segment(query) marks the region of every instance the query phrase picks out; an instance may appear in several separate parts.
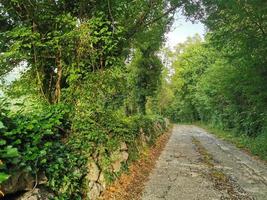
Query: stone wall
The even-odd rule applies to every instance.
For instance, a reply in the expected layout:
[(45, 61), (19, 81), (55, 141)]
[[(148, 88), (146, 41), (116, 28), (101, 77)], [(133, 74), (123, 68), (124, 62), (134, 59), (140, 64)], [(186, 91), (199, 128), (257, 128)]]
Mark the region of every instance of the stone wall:
[[(108, 182), (105, 178), (103, 170), (101, 165), (98, 161), (102, 158), (97, 157), (95, 158), (91, 157), (88, 166), (88, 170), (89, 172), (87, 176), (85, 181), (88, 186), (86, 189), (86, 198), (92, 200), (96, 200), (106, 188), (108, 184)], [(149, 133), (145, 133), (141, 127), (139, 131), (139, 136), (136, 140), (136, 145), (138, 145), (137, 149), (142, 150), (149, 145), (154, 144), (152, 140), (157, 138), (160, 135), (166, 131), (170, 124), (169, 120), (165, 119), (164, 125), (158, 122), (154, 124), (153, 128), (154, 130)], [(118, 173), (122, 171), (123, 164), (129, 164), (129, 156), (131, 153), (126, 142), (122, 141), (120, 144), (118, 149), (111, 153), (111, 160), (112, 162), (110, 168), (110, 173)]]
[[(132, 152), (132, 151), (126, 141), (121, 141), (118, 148), (110, 153), (109, 163), (110, 162), (107, 166), (104, 166), (103, 157), (102, 159), (101, 154), (94, 154), (89, 157), (89, 161), (87, 166), (88, 170), (88, 173), (84, 179), (84, 187), (83, 187), (85, 199), (96, 200), (106, 188), (109, 182), (105, 176), (106, 173), (112, 174), (116, 176), (123, 172), (123, 166), (128, 165), (130, 156), (133, 153), (137, 154), (141, 152), (145, 148), (153, 144), (155, 139), (160, 135), (166, 131), (170, 124), (166, 118), (164, 123), (156, 122), (154, 125), (152, 130), (146, 133), (143, 128), (139, 128), (139, 133), (134, 144), (136, 148), (139, 152)], [(53, 194), (48, 192), (43, 186), (47, 181), (45, 174), (40, 174), (36, 177), (31, 176), (29, 173), (22, 171), (13, 174), (10, 178), (4, 185), (0, 185), (0, 192), (2, 191), (6, 194), (10, 194), (15, 193), (19, 191), (25, 191), (25, 193), (13, 199), (22, 200), (47, 200), (53, 197)], [(1, 192), (0, 195), (1, 198)]]

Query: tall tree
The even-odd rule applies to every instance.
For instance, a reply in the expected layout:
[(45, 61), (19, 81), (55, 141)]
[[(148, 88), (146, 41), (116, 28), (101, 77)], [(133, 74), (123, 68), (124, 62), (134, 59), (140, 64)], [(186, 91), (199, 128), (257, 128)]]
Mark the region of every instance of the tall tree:
[(130, 44), (139, 32), (145, 31), (154, 23), (173, 12), (180, 4), (160, 0), (154, 1), (133, 1), (129, 3), (128, 1), (86, 1), (82, 0), (72, 1), (66, 0), (54, 1), (46, 0), (42, 1), (28, 0), (3, 0), (0, 4), (0, 13), (1, 33), (0, 47), (2, 52), (0, 56), (0, 62), (2, 67), (1, 74), (6, 73), (22, 62), (26, 63), (36, 79), (36, 83), (40, 92), (48, 102), (53, 103), (60, 101), (61, 89), (66, 87), (70, 84), (68, 80), (70, 70), (73, 73), (71, 79), (75, 77), (83, 78), (83, 73), (106, 68), (116, 64), (117, 59), (124, 59), (129, 52)]

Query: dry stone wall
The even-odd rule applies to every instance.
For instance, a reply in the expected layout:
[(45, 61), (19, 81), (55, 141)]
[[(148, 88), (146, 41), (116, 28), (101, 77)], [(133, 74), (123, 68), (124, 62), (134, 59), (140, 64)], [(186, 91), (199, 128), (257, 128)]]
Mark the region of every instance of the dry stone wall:
[[(155, 122), (151, 131), (146, 131), (142, 128), (139, 129), (138, 137), (134, 140), (136, 140), (134, 144), (138, 152), (131, 152), (134, 150), (130, 150), (129, 145), (126, 141), (121, 141), (118, 148), (110, 153), (109, 163), (106, 167), (103, 163), (103, 159), (99, 153), (94, 154), (89, 157), (87, 167), (88, 173), (84, 179), (84, 198), (90, 200), (96, 200), (106, 188), (108, 186), (109, 182), (105, 174), (107, 173), (116, 175), (116, 177), (123, 172), (123, 166), (129, 164), (129, 158), (132, 153), (138, 154), (146, 147), (152, 144), (156, 138), (164, 132), (169, 126), (169, 122), (166, 118), (164, 122), (165, 123)], [(25, 193), (13, 199), (22, 200), (47, 200), (53, 198), (53, 194), (47, 191), (44, 186), (47, 181), (46, 175), (42, 173), (35, 177), (26, 172), (22, 171), (13, 174), (11, 178), (5, 184), (0, 186), (0, 191), (2, 191), (6, 194), (10, 194), (15, 193), (19, 191), (25, 191)]]
[[(88, 177), (86, 179), (88, 186), (86, 194), (87, 198), (91, 200), (96, 200), (106, 188), (108, 184), (107, 180), (105, 178), (104, 173), (102, 167), (96, 162), (100, 159), (98, 158), (91, 158), (91, 161), (88, 166), (89, 174), (88, 172)], [(139, 136), (136, 143), (139, 146), (138, 149), (144, 149), (144, 147), (149, 146), (151, 143), (153, 138), (157, 138), (160, 135), (166, 131), (170, 124), (169, 120), (165, 118), (164, 124), (162, 124), (158, 122), (154, 124), (153, 129), (150, 133), (146, 133), (143, 128), (140, 128), (139, 132)], [(132, 153), (129, 151), (128, 144), (124, 141), (122, 142), (121, 142), (119, 146), (120, 146), (117, 150), (111, 153), (111, 161), (112, 161), (110, 171), (112, 173), (117, 173), (121, 172), (123, 164), (127, 164), (129, 160), (129, 155)]]

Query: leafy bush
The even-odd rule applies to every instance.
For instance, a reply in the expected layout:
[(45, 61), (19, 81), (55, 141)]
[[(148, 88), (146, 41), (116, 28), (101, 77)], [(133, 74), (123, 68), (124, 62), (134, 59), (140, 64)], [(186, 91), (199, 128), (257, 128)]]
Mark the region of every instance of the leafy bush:
[(55, 142), (60, 143), (60, 139), (64, 133), (62, 126), (67, 126), (66, 121), (64, 121), (65, 116), (67, 113), (67, 109), (61, 105), (52, 106), (48, 106), (42, 109), (42, 110), (23, 113), (22, 111), (14, 113), (8, 110), (8, 105), (2, 101), (1, 103), (0, 118), (0, 132), (1, 136), (0, 140), (1, 150), (0, 159), (2, 163), (1, 168), (2, 173), (8, 174), (18, 170), (25, 169), (33, 174), (37, 174), (41, 170), (45, 170), (49, 165), (49, 161), (54, 154), (53, 153), (56, 148)]

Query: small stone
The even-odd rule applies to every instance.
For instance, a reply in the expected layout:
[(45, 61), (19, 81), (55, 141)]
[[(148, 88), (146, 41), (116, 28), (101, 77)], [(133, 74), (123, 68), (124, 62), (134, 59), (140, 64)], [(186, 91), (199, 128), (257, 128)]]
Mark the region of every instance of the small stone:
[(16, 193), (16, 192), (25, 190), (26, 191), (31, 190), (34, 186), (35, 182), (35, 178), (28, 172), (24, 171), (20, 171), (11, 175), (11, 176), (8, 180), (3, 183), (5, 184), (0, 185), (0, 190), (5, 194), (7, 194)]
[(170, 123), (169, 119), (165, 118), (164, 119), (165, 123), (165, 127), (168, 128), (170, 124)]
[(198, 177), (200, 175), (198, 173), (192, 172), (191, 171), (191, 176), (194, 177)]
[(88, 185), (88, 187), (90, 190), (93, 186), (95, 182), (94, 181), (90, 181)]
[(128, 149), (127, 144), (124, 142), (123, 141), (120, 145), (120, 150), (123, 151), (129, 150)]
[(150, 136), (146, 136), (146, 141), (149, 143), (151, 140), (151, 134)]
[(105, 190), (106, 187), (106, 181), (104, 175), (103, 171), (102, 173), (101, 171), (98, 182), (102, 185)]
[(38, 177), (38, 185), (46, 184), (48, 182), (48, 178), (46, 176), (44, 172), (43, 172), (39, 174)]
[(89, 192), (88, 197), (89, 195), (90, 200), (94, 200), (98, 199), (98, 198), (103, 190), (103, 187), (98, 183), (94, 183), (90, 191)]
[(121, 167), (121, 161), (119, 160), (117, 160), (112, 164), (113, 172), (119, 172)]
[(142, 146), (146, 146), (147, 142), (146, 144), (147, 140), (146, 142), (146, 137), (144, 133), (145, 132), (141, 132), (140, 139)]
[(126, 162), (128, 160), (129, 156), (128, 152), (126, 151), (116, 151), (112, 153), (111, 157), (113, 161), (112, 165), (113, 171), (114, 172), (119, 172), (121, 168), (121, 164), (122, 162)]
[(88, 180), (93, 181), (97, 181), (99, 177), (100, 173), (100, 169), (99, 168), (95, 162), (96, 161), (91, 161), (88, 166), (89, 170), (89, 174), (87, 175), (88, 179)]
[(23, 194), (23, 195), (17, 198), (17, 200), (45, 200), (53, 199), (54, 195), (51, 193), (50, 193), (43, 189), (36, 188), (32, 190)]
[(129, 157), (129, 156), (128, 152), (124, 151), (121, 153), (122, 162), (123, 161), (127, 161)]

